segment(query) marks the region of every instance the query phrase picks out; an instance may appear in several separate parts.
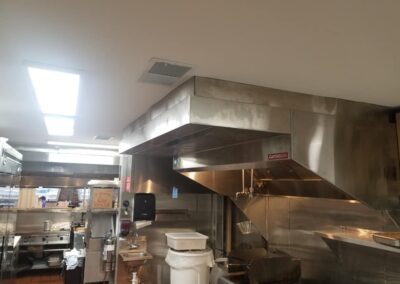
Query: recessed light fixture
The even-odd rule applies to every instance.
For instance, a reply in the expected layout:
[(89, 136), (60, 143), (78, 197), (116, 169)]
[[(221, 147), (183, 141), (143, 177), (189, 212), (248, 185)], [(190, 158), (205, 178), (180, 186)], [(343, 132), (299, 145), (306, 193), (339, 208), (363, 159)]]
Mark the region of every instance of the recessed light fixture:
[(52, 141), (48, 141), (47, 144), (49, 145), (60, 146), (75, 147), (80, 148), (78, 147), (85, 148), (103, 149), (118, 150), (120, 146), (116, 145), (108, 145), (94, 144), (82, 143), (64, 142)]
[(57, 153), (49, 153), (49, 162), (62, 163), (66, 163), (87, 164), (110, 165), (114, 165), (115, 163), (115, 157), (111, 156), (107, 156), (85, 155), (79, 154)]
[(70, 116), (74, 116), (76, 113), (77, 101), (79, 93), (80, 75), (75, 73), (70, 73), (52, 70), (33, 67), (28, 67), (28, 70), (32, 85), (42, 113), (47, 114)]
[(116, 151), (95, 149), (69, 148), (56, 149), (50, 148), (41, 148), (21, 146), (22, 147), (17, 147), (19, 151), (32, 152), (48, 153), (48, 162), (63, 163), (77, 163), (88, 164), (111, 165), (117, 165), (119, 153)]
[(80, 74), (28, 66), (27, 70), (32, 83), (33, 89), (39, 105), (41, 112), (45, 115), (44, 119), (48, 134), (52, 136), (73, 136), (74, 132), (74, 116), (76, 115), (77, 103), (79, 92), (80, 78)]
[(52, 136), (73, 136), (74, 132), (74, 120), (73, 118), (58, 116), (45, 116), (44, 119), (48, 134)]
[(120, 154), (116, 151), (109, 150), (93, 149), (74, 149), (68, 148), (70, 149), (59, 149), (58, 153), (59, 152), (61, 154), (67, 154), (84, 155), (103, 156), (117, 156)]

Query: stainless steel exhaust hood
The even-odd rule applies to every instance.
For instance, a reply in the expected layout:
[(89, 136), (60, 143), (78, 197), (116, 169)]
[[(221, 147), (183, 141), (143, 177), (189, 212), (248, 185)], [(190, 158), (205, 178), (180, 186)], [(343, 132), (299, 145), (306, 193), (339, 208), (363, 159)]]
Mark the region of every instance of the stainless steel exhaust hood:
[(120, 147), (122, 153), (146, 155), (173, 156), (173, 168), (190, 178), (221, 194), (231, 196), (241, 189), (241, 169), (255, 169), (257, 188), (260, 193), (334, 198), (357, 199), (374, 208), (392, 210), (399, 209), (400, 186), (399, 177), (399, 162), (395, 124), (389, 122), (389, 109), (385, 107), (330, 98), (302, 94), (202, 77), (193, 77), (171, 92), (126, 128)]

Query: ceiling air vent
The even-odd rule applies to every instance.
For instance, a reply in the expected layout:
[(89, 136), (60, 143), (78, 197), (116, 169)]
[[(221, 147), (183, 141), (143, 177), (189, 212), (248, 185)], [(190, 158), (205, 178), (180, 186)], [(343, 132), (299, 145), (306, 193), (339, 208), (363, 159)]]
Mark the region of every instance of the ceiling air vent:
[(140, 79), (142, 81), (150, 83), (166, 85), (172, 85), (176, 83), (181, 80), (184, 76), (186, 74), (193, 68), (188, 65), (175, 62), (168, 61), (166, 60), (153, 58), (150, 61), (149, 67), (145, 73), (144, 73)]
[(96, 140), (109, 141), (110, 141), (114, 139), (114, 137), (113, 136), (105, 135), (97, 135), (93, 137), (95, 141)]

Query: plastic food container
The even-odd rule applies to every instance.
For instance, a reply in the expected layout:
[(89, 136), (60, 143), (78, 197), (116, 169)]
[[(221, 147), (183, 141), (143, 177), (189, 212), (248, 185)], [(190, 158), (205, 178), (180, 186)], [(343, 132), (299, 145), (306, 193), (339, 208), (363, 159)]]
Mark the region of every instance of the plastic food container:
[(170, 248), (177, 250), (202, 250), (206, 249), (206, 242), (208, 238), (208, 236), (201, 234), (197, 232), (178, 232), (176, 233), (166, 233), (167, 239), (167, 243)]

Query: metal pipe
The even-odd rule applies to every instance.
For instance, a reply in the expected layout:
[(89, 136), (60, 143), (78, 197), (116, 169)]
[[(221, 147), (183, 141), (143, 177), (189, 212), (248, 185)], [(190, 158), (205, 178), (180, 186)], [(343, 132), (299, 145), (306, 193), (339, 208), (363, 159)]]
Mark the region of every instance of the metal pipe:
[(229, 198), (225, 197), (225, 235), (224, 248), (225, 252), (227, 255), (231, 252), (232, 246), (232, 202)]
[(238, 192), (236, 192), (236, 199), (240, 198), (238, 197), (240, 196), (242, 197), (247, 195), (247, 193), (245, 187), (245, 171), (246, 170), (242, 169), (242, 191)]
[(253, 183), (254, 177), (254, 170), (252, 167), (250, 175), (250, 183), (249, 194), (249, 198), (253, 198), (254, 189), (253, 185), (255, 184)]
[(246, 170), (242, 169), (242, 193), (245, 193), (245, 171)]

